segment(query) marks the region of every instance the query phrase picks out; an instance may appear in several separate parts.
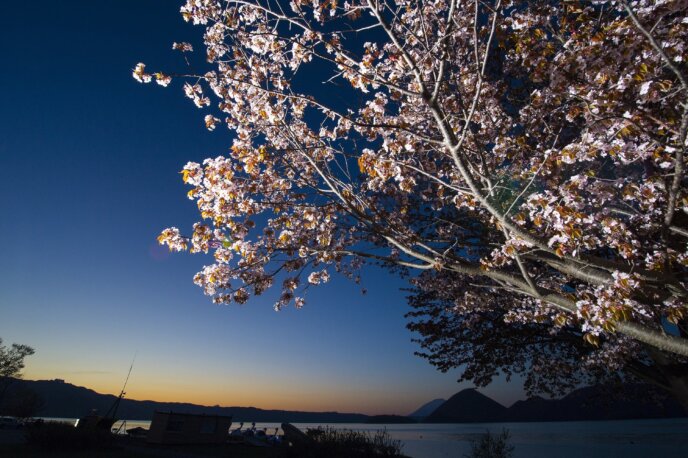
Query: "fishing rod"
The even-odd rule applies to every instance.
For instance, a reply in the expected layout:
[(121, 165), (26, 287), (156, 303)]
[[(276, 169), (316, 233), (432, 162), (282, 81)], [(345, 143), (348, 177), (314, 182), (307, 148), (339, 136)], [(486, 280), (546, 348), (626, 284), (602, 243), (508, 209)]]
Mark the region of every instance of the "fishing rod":
[(134, 363), (137, 355), (137, 352), (136, 352), (132, 361), (126, 378), (120, 394), (114, 404), (113, 404), (105, 415), (105, 418), (109, 417), (114, 419), (118, 408), (120, 403), (122, 399), (125, 394), (125, 390), (133, 368)]

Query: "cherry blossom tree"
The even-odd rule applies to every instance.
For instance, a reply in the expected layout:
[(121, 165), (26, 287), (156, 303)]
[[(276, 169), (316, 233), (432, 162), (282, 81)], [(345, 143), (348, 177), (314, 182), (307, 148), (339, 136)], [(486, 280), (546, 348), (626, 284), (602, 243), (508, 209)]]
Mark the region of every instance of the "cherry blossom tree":
[[(594, 1), (446, 0), (189, 0), (181, 9), (183, 19), (204, 27), (205, 70), (149, 73), (142, 62), (132, 72), (137, 81), (167, 86), (176, 78), (182, 79), (184, 92), (202, 112), (209, 131), (223, 125), (235, 134), (228, 154), (185, 166), (181, 174), (202, 216), (188, 237), (176, 228), (165, 229), (158, 240), (173, 249), (214, 254), (214, 261), (193, 278), (216, 303), (243, 303), (278, 283), (281, 293), (274, 307), (303, 306), (306, 289), (325, 282), (334, 270), (357, 280), (362, 263), (375, 263), (413, 277), (420, 294), (440, 298), (428, 313), (440, 313), (466, 324), (469, 333), (490, 322), (505, 340), (534, 325), (560, 344), (575, 339), (576, 357), (619, 364), (641, 351), (669, 365), (685, 364), (688, 353), (687, 329), (688, 197), (684, 175), (688, 113), (688, 78), (684, 59), (688, 28), (686, 0)], [(190, 43), (174, 43), (175, 51), (193, 53)]]
[[(437, 283), (448, 284), (442, 277), (444, 273), (426, 272), (413, 280), (412, 294), (409, 298), (412, 311), (407, 314), (409, 321), (408, 328), (417, 333), (421, 351), (415, 352), (443, 372), (459, 368), (459, 381), (469, 381), (480, 387), (488, 386), (496, 376), (505, 376), (508, 381), (514, 376), (522, 377), (525, 392), (530, 396), (545, 394), (554, 397), (565, 395), (582, 385), (602, 385), (609, 396), (624, 395), (623, 384), (637, 382), (648, 383), (680, 400), (687, 412), (685, 383), (688, 373), (688, 366), (650, 347), (635, 344), (630, 338), (617, 336), (611, 343), (607, 338), (599, 347), (588, 344), (579, 326), (571, 325), (559, 326), (554, 333), (550, 321), (540, 314), (534, 314), (527, 320), (514, 321), (512, 302), (506, 298), (485, 298), (481, 291), (466, 285), (452, 283), (450, 288), (439, 288)], [(454, 305), (457, 296), (477, 294), (481, 300), (470, 309), (457, 314)]]

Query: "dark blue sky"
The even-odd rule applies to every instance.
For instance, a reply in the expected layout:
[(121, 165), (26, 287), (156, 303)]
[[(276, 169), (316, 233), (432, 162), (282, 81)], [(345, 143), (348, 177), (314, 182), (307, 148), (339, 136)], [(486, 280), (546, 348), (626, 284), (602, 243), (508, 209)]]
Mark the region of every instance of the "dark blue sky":
[[(381, 271), (370, 270), (363, 283), (370, 293), (362, 297), (357, 286), (339, 278), (309, 293), (305, 309), (273, 312), (271, 297), (253, 299), (243, 307), (214, 306), (191, 281), (194, 274), (210, 260), (186, 254), (169, 254), (154, 241), (162, 228), (175, 225), (187, 231), (198, 216), (178, 173), (186, 162), (226, 153), (232, 134), (224, 128), (208, 133), (203, 124), (203, 113), (184, 97), (178, 80), (165, 90), (157, 85), (142, 85), (133, 80), (130, 73), (137, 62), (145, 62), (150, 69), (174, 70), (184, 65), (180, 53), (171, 51), (173, 41), (190, 41), (200, 50), (201, 28), (182, 22), (178, 1), (17, 1), (4, 5), (0, 23), (0, 83), (4, 93), (0, 107), (0, 164), (4, 173), (0, 191), (2, 254), (0, 258), (0, 338), (34, 346), (38, 353), (28, 361), (27, 378), (61, 378), (106, 392), (117, 392), (135, 352), (139, 353), (128, 391), (130, 397), (279, 408), (326, 409), (372, 413), (406, 413), (432, 398), (447, 397), (460, 389), (455, 373), (441, 374), (415, 355), (403, 315), (408, 310), (400, 288), (405, 284)], [(521, 388), (497, 384), (485, 392), (506, 404), (518, 397)]]

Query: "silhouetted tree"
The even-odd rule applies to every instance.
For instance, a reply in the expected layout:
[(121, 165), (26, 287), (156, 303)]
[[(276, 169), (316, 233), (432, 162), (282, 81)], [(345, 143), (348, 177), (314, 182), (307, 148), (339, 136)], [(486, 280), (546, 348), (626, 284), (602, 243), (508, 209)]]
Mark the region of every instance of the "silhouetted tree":
[(4, 346), (2, 338), (0, 338), (0, 406), (2, 406), (3, 399), (8, 388), (15, 379), (21, 377), (21, 372), (25, 366), (24, 359), (29, 356), (35, 353), (34, 349), (28, 346), (14, 343), (9, 347)]

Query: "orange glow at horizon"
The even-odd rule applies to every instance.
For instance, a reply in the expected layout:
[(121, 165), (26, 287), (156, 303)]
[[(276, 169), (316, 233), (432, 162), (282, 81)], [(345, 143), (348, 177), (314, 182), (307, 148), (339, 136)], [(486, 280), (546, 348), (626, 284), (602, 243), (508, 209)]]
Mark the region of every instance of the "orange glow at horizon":
[[(238, 377), (234, 380), (213, 381), (205, 379), (198, 374), (189, 376), (179, 375), (172, 377), (151, 377), (133, 373), (126, 389), (125, 399), (144, 401), (189, 403), (207, 406), (236, 407), (254, 407), (266, 410), (280, 410), (322, 412), (359, 413), (370, 415), (381, 414), (399, 414), (404, 415), (418, 407), (423, 400), (407, 399), (394, 393), (374, 392), (369, 389), (359, 390), (344, 386), (329, 386), (325, 387), (301, 383), (289, 384), (272, 381), (248, 380)], [(32, 370), (27, 369), (24, 374), (24, 379), (39, 380), (63, 379), (67, 383), (87, 388), (102, 394), (119, 395), (125, 378), (111, 373), (97, 371), (78, 373), (56, 373), (52, 371)]]

